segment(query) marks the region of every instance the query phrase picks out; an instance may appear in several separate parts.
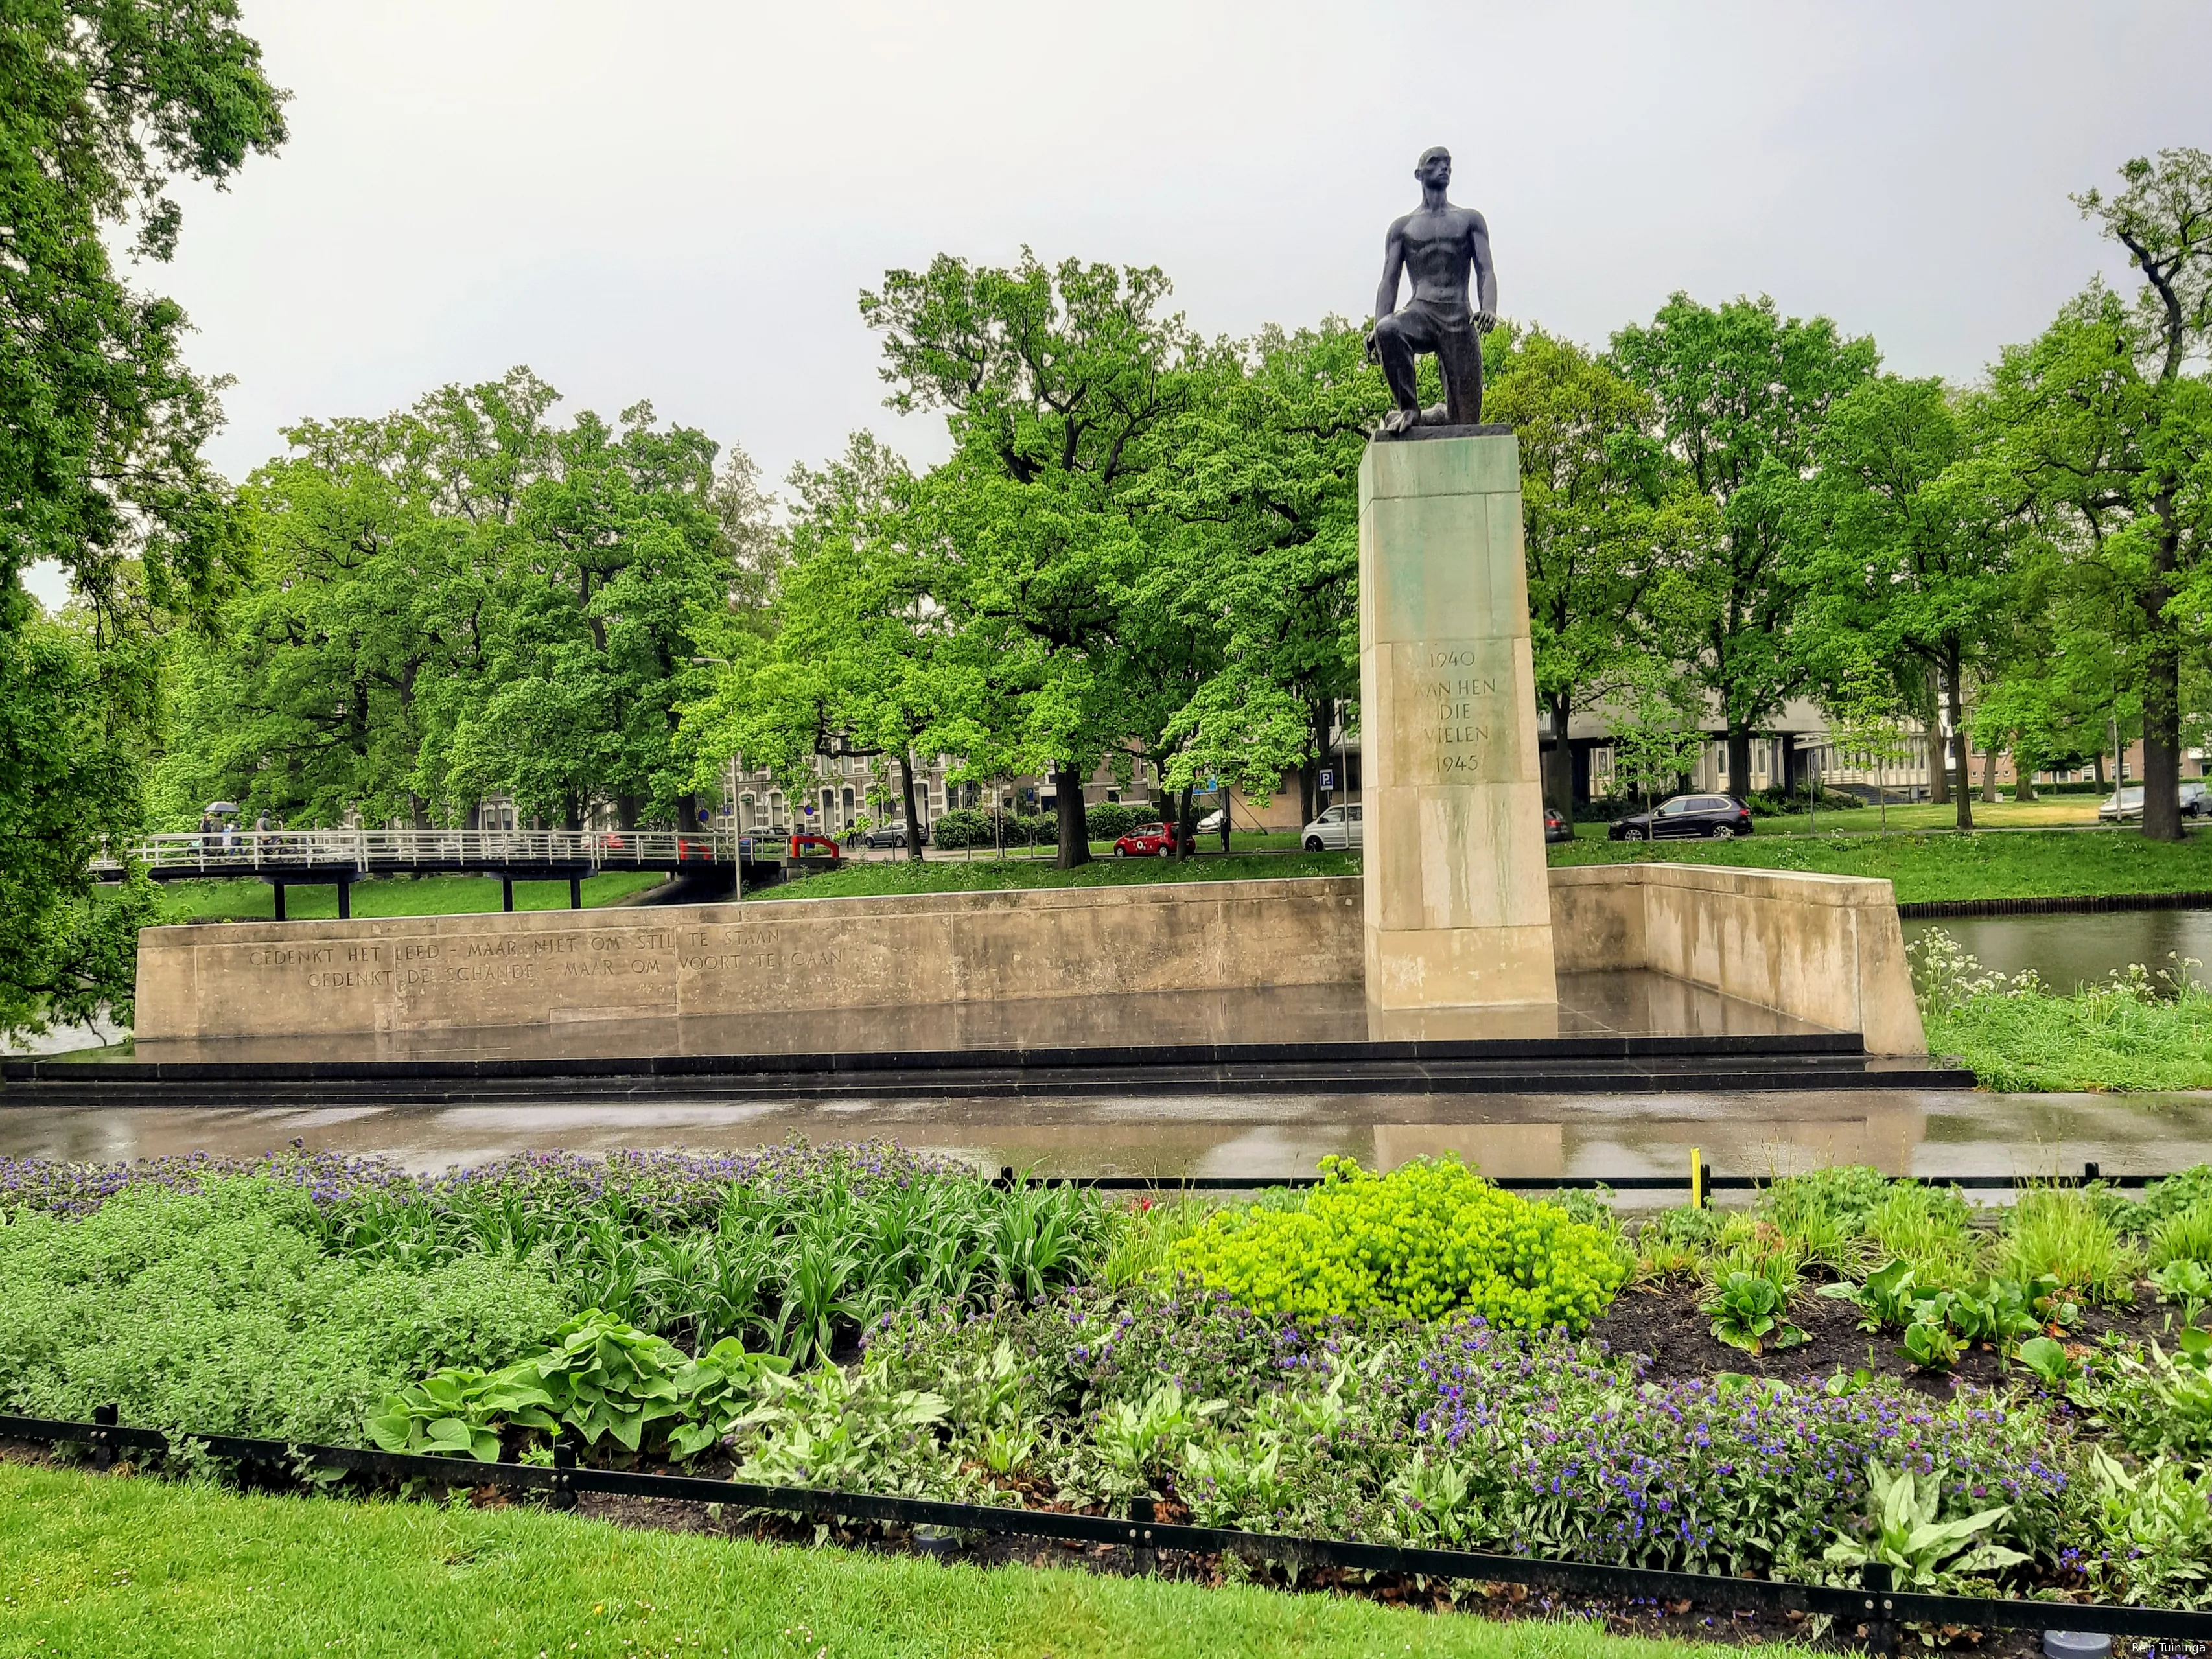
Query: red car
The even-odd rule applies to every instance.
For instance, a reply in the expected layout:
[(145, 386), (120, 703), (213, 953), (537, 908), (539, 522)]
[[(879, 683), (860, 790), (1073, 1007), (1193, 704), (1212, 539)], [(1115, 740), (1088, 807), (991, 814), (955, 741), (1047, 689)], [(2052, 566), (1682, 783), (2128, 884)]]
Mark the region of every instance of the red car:
[(1114, 852), (1116, 857), (1139, 856), (1173, 856), (1176, 846), (1176, 836), (1171, 827), (1160, 822), (1139, 825), (1115, 842)]

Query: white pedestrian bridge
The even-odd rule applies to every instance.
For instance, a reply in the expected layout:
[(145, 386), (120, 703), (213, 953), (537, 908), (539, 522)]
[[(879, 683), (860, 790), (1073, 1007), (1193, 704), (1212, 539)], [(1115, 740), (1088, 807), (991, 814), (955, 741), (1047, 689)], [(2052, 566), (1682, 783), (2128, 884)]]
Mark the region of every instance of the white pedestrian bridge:
[(143, 836), (126, 846), (119, 858), (111, 850), (93, 860), (93, 872), (100, 880), (121, 880), (132, 866), (157, 881), (260, 877), (276, 887), (277, 917), (283, 920), (285, 884), (320, 884), (338, 885), (341, 916), (349, 915), (350, 883), (371, 876), (417, 873), (463, 873), (494, 876), (502, 879), (506, 908), (512, 909), (512, 884), (516, 880), (568, 880), (572, 908), (581, 908), (580, 882), (590, 875), (610, 871), (646, 871), (673, 874), (731, 870), (752, 854), (753, 842), (731, 831), (322, 829), (259, 831), (233, 828)]

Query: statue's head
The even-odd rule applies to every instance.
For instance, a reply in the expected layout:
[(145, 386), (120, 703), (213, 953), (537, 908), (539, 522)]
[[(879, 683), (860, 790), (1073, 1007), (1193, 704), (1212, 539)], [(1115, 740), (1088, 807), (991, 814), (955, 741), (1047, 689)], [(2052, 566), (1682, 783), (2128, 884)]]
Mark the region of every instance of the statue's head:
[(1448, 149), (1437, 145), (1424, 151), (1415, 164), (1414, 175), (1422, 185), (1440, 189), (1449, 185), (1451, 175), (1451, 158)]

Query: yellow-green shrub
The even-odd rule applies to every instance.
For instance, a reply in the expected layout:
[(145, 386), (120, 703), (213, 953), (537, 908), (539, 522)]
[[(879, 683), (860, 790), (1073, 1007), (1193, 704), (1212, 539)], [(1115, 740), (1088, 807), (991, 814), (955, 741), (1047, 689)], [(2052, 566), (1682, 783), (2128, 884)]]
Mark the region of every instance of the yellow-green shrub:
[(1472, 1311), (1498, 1325), (1531, 1330), (1562, 1324), (1580, 1331), (1605, 1310), (1626, 1275), (1626, 1267), (1601, 1229), (1573, 1219), (1556, 1206), (1524, 1200), (1482, 1180), (1453, 1157), (1415, 1161), (1384, 1176), (1370, 1174), (1348, 1158), (1322, 1160), (1323, 1182), (1297, 1208), (1249, 1207), (1221, 1212), (1171, 1248), (1173, 1265), (1253, 1310), (1322, 1316), (1379, 1307), (1423, 1318)]

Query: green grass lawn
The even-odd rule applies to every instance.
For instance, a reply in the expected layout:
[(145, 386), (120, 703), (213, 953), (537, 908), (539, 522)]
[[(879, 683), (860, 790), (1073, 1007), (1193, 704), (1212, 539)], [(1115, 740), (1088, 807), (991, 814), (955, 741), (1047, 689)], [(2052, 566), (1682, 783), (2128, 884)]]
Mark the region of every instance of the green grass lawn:
[(1003, 859), (979, 856), (973, 860), (854, 862), (748, 893), (747, 900), (800, 899), (1054, 887), (1084, 887), (1209, 879), (1257, 879), (1359, 873), (1358, 858), (1341, 853), (1288, 853), (1246, 857), (1204, 853), (1192, 860), (1102, 857), (1069, 872), (1060, 870), (1044, 848), (1041, 857), (1020, 854)]
[(1644, 860), (1667, 860), (1885, 878), (1893, 881), (1899, 902), (2008, 897), (2212, 890), (2212, 836), (2193, 835), (2180, 843), (2150, 842), (2134, 831), (2023, 833), (1966, 836), (1954, 835), (1771, 835), (1764, 823), (1752, 837), (1737, 841), (1632, 844), (1586, 836), (1549, 849), (1553, 866)]
[(915, 1659), (921, 1656), (1140, 1656), (1149, 1659), (1216, 1659), (1217, 1656), (1481, 1655), (1484, 1659), (1675, 1659), (1692, 1646), (1613, 1637), (1582, 1623), (1495, 1624), (1478, 1617), (1428, 1615), (1346, 1598), (1096, 1576), (1073, 1568), (974, 1567), (661, 1533), (637, 1532), (537, 1510), (242, 1495), (210, 1486), (0, 1464), (0, 1650), (10, 1655), (259, 1656), (276, 1655), (760, 1656), (762, 1659)]
[[(500, 911), (502, 890), (497, 878), (437, 874), (422, 878), (374, 878), (353, 884), (350, 908), (356, 917), (409, 916)], [(256, 878), (180, 882), (165, 884), (164, 924), (274, 919), (274, 889)], [(586, 907), (603, 906), (661, 883), (665, 878), (656, 872), (624, 872), (599, 874), (585, 879), (582, 895)], [(286, 892), (288, 920), (331, 919), (337, 915), (337, 887), (288, 884)], [(518, 911), (566, 908), (568, 902), (568, 884), (564, 880), (515, 883), (515, 905)]]

